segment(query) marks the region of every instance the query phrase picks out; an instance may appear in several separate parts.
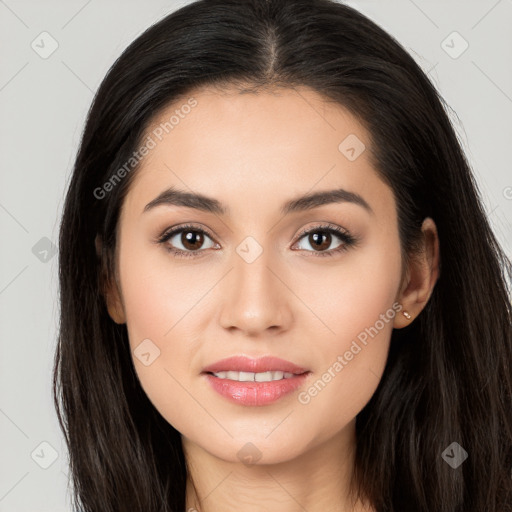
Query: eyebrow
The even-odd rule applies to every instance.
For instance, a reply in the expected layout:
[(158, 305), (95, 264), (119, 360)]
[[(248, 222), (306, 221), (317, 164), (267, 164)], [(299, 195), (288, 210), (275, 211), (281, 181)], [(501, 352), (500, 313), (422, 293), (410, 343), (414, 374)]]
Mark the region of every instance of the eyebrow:
[[(358, 194), (340, 188), (338, 189), (309, 193), (288, 201), (282, 206), (281, 211), (282, 215), (313, 209), (325, 205), (335, 203), (350, 203), (358, 205), (362, 207), (369, 213), (374, 215), (374, 212), (369, 204)], [(220, 215), (229, 215), (229, 209), (216, 199), (197, 193), (192, 193), (181, 190), (174, 187), (170, 187), (162, 192), (154, 199), (145, 206), (143, 213), (161, 205), (169, 205), (182, 206)]]

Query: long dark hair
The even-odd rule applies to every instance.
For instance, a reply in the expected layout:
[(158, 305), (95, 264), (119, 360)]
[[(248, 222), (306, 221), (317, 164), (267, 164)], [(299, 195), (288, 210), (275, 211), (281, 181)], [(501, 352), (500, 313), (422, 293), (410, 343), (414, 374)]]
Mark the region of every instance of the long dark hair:
[[(417, 64), (396, 40), (356, 10), (330, 0), (199, 0), (178, 9), (145, 31), (118, 57), (98, 90), (90, 110), (66, 197), (60, 233), (60, 329), (54, 369), (54, 401), (69, 451), (74, 503), (80, 511), (184, 511), (187, 470), (179, 433), (156, 410), (139, 384), (130, 354), (126, 325), (115, 324), (108, 314), (103, 294), (104, 286), (115, 275), (114, 254), (120, 208), (137, 168), (129, 169), (113, 187), (104, 186), (130, 158), (141, 143), (149, 122), (163, 107), (203, 86), (230, 87), (257, 92), (268, 88), (306, 86), (348, 109), (370, 132), (373, 167), (391, 188), (396, 201), (404, 266), (419, 248), (421, 221), (428, 216), (436, 222), (440, 243), (441, 273), (427, 306), (409, 326), (393, 331), (387, 364), (378, 389), (356, 419), (357, 444), (354, 474), (357, 488), (380, 512), (508, 512), (512, 510), (512, 346), (510, 293), (511, 263), (491, 231), (474, 178), (447, 115), (447, 106)], [(455, 441), (468, 452), (468, 459), (454, 469), (440, 455)], [(97, 234), (103, 241), (99, 255), (94, 247)]]

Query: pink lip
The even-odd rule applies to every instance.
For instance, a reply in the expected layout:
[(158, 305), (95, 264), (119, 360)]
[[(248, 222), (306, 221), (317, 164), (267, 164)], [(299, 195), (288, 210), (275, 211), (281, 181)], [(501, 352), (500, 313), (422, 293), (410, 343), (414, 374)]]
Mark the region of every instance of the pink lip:
[(298, 374), (306, 372), (307, 370), (288, 361), (272, 356), (266, 356), (256, 359), (249, 358), (245, 356), (235, 356), (220, 360), (204, 368), (202, 372), (209, 373), (217, 373), (223, 371), (241, 371), (259, 373), (269, 371), (280, 371)]
[[(292, 363), (279, 358), (267, 356), (259, 359), (251, 359), (244, 356), (234, 356), (217, 362), (204, 368), (203, 373), (214, 390), (229, 400), (240, 405), (253, 406), (260, 406), (269, 404), (290, 393), (300, 387), (311, 372)], [(274, 381), (266, 382), (247, 381), (243, 382), (229, 379), (222, 379), (212, 375), (221, 371), (241, 371), (258, 373), (269, 371), (281, 371), (296, 374), (293, 377)]]

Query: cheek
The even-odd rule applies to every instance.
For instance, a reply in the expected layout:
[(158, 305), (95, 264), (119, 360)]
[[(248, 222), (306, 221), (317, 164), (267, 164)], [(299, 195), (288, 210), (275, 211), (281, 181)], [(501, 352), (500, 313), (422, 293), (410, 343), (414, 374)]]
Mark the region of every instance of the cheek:
[(120, 260), (120, 274), (131, 354), (139, 380), (148, 397), (159, 411), (166, 410), (166, 404), (170, 404), (178, 410), (185, 405), (190, 408), (190, 403), (186, 402), (182, 385), (190, 378), (190, 361), (197, 348), (194, 339), (194, 334), (186, 331), (189, 320), (189, 315), (193, 315), (193, 308), (205, 293), (200, 281), (196, 287), (189, 280), (198, 274), (180, 271), (167, 260), (164, 251), (147, 250), (143, 251), (126, 244)]
[[(394, 303), (401, 273), (401, 256), (397, 234), (385, 235), (373, 234), (366, 236), (360, 247), (351, 249), (334, 262), (328, 261), (326, 265), (301, 262), (294, 268), (293, 277), (287, 277), (293, 284), (294, 291), (304, 302), (310, 311), (306, 317), (312, 317), (316, 321), (319, 342), (326, 341), (323, 352), (332, 356), (333, 350), (342, 350), (347, 343), (359, 334), (372, 326)], [(385, 334), (389, 335), (391, 329), (386, 322)], [(309, 324), (312, 333), (314, 324)]]
[(184, 269), (173, 263), (173, 256), (169, 254), (162, 247), (146, 246), (142, 244), (131, 244), (128, 240), (120, 259), (120, 275), (130, 342), (133, 348), (144, 339), (148, 338), (153, 340), (163, 348), (186, 323), (188, 313), (200, 300), (205, 291), (205, 286), (203, 280), (196, 272)]
[[(316, 338), (315, 343), (320, 359), (316, 374), (310, 385), (299, 398), (299, 402), (317, 418), (317, 413), (330, 420), (325, 423), (334, 432), (357, 415), (374, 393), (380, 381), (386, 363), (394, 319), (397, 313), (393, 307), (401, 271), (401, 262), (398, 242), (384, 246), (382, 240), (376, 240), (362, 250), (354, 251), (333, 273), (312, 275), (315, 287), (309, 286), (308, 304), (328, 330), (318, 323), (318, 331), (325, 334)], [(306, 290), (304, 281), (300, 286), (304, 287), (302, 293)]]

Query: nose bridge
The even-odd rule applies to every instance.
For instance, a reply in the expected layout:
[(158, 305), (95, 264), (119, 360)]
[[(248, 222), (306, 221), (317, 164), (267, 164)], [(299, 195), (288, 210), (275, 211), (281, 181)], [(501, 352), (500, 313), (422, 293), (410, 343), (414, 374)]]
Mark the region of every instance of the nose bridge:
[(287, 301), (285, 288), (281, 280), (276, 277), (274, 267), (280, 266), (275, 264), (271, 250), (263, 247), (254, 237), (247, 237), (236, 247), (232, 261), (232, 270), (223, 291), (221, 322), (224, 327), (236, 327), (242, 330), (251, 331), (257, 331), (264, 330), (270, 327), (282, 327), (289, 317), (289, 305)]

